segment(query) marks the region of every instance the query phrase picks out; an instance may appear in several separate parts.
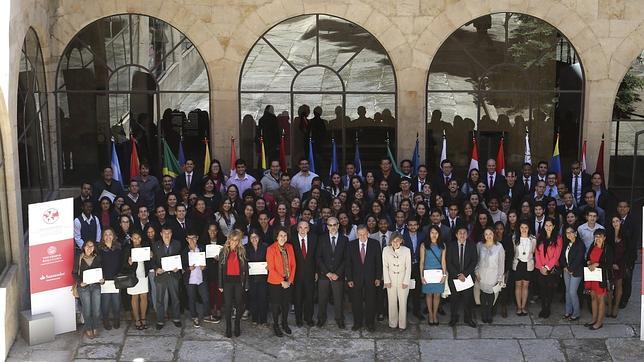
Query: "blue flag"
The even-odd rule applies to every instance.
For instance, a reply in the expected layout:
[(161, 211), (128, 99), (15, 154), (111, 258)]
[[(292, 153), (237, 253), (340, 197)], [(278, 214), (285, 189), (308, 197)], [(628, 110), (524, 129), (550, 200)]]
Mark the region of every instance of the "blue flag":
[(123, 180), (118, 155), (116, 151), (114, 140), (112, 137), (111, 163), (111, 167), (113, 172), (113, 180), (117, 181), (118, 182), (122, 185), (123, 185)]
[(336, 139), (332, 138), (332, 149), (331, 164), (329, 172), (329, 176), (333, 173), (338, 171), (338, 164), (337, 160), (336, 145), (335, 140)]
[(312, 142), (313, 144), (312, 138), (309, 137), (309, 168), (310, 172), (316, 173), (315, 168), (314, 156), (313, 151)]
[(415, 147), (412, 158), (412, 174), (417, 176), (418, 168), (420, 165), (419, 143), (418, 135), (417, 133), (416, 144), (415, 142)]
[(183, 170), (184, 166), (186, 162), (186, 159), (182, 143), (182, 139), (181, 139), (179, 144), (178, 157), (178, 163), (181, 170)]
[(362, 172), (360, 156), (359, 145), (358, 141), (356, 138), (355, 149), (354, 163), (355, 167), (356, 171), (355, 171), (358, 176), (362, 176)]

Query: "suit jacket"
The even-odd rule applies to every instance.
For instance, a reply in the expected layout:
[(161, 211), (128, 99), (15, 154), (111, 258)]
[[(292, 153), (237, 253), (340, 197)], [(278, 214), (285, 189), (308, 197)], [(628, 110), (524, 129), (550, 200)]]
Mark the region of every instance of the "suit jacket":
[[(162, 267), (161, 258), (168, 256), (181, 255), (182, 249), (181, 243), (177, 240), (173, 238), (170, 243), (168, 252), (166, 254), (166, 249), (165, 245), (163, 241), (156, 243), (151, 247), (153, 254), (152, 262), (152, 266), (155, 270)], [(163, 275), (164, 274), (172, 273), (172, 271), (164, 271)]]
[[(414, 193), (421, 192), (422, 192), (422, 188), (419, 187), (419, 180), (418, 176), (416, 176), (411, 179), (411, 189)], [(429, 176), (428, 175), (425, 179), (425, 184), (429, 184), (432, 185), (432, 189), (433, 191), (433, 186), (429, 178)]]
[[(557, 211), (559, 215), (561, 215), (564, 220), (567, 213), (566, 207), (563, 203), (562, 205), (557, 206)], [(579, 215), (579, 211), (577, 207), (573, 204), (572, 208), (571, 210), (577, 215)]]
[(346, 271), (347, 281), (354, 283), (355, 287), (359, 288), (369, 285), (373, 286), (375, 280), (382, 280), (382, 254), (379, 241), (369, 238), (367, 238), (366, 251), (364, 263), (362, 263), (360, 252), (360, 241), (357, 239), (350, 241), (347, 248)]
[(389, 188), (389, 193), (392, 195), (399, 191), (399, 186), (401, 178), (393, 169), (393, 166), (391, 170), (388, 177), (385, 177), (381, 170), (374, 170), (374, 177), (377, 185), (380, 181), (385, 180), (388, 182)]
[[(498, 196), (503, 197), (501, 196), (509, 195), (511, 202), (511, 209), (519, 209), (520, 205), (520, 201), (524, 195), (524, 187), (517, 181), (513, 187), (507, 187), (504, 194)], [(509, 194), (511, 190), (511, 195)]]
[(476, 244), (471, 242), (466, 242), (465, 244), (463, 260), (463, 267), (461, 267), (459, 258), (460, 254), (459, 245), (457, 240), (453, 240), (447, 244), (446, 253), (446, 260), (448, 276), (448, 282), (452, 293), (455, 294), (456, 290), (454, 286), (453, 279), (456, 279), (458, 274), (463, 274), (466, 278), (470, 276), (474, 278), (473, 274), (478, 262), (478, 254)]
[(536, 184), (538, 180), (536, 175), (531, 175), (530, 178), (529, 189), (525, 189), (525, 178), (523, 174), (521, 174), (520, 177), (517, 177), (517, 184), (520, 184), (522, 191), (523, 195), (530, 195), (534, 192)]
[[(590, 188), (591, 184), (591, 176), (583, 170), (579, 176), (581, 177), (581, 189), (579, 190), (580, 194), (581, 203), (583, 203), (583, 190)], [(564, 182), (569, 191), (573, 193), (573, 188), (572, 186), (574, 177), (572, 172), (567, 172), (564, 176)]]
[[(203, 175), (195, 170), (193, 170), (191, 182), (189, 189), (189, 193), (200, 193), (201, 189)], [(179, 174), (175, 180), (174, 186), (174, 190), (177, 194), (183, 187), (187, 187), (186, 172)]]
[(181, 243), (182, 247), (187, 247), (186, 236), (186, 232), (192, 228), (193, 228), (194, 221), (186, 217), (184, 220), (185, 225), (185, 229), (181, 227), (179, 221), (175, 220), (174, 222), (173, 235), (173, 239), (177, 240)]
[(337, 274), (340, 280), (344, 280), (345, 272), (346, 254), (347, 246), (349, 242), (347, 238), (339, 233), (336, 242), (335, 250), (332, 249), (330, 235), (328, 233), (320, 235), (318, 239), (318, 244), (316, 256), (317, 267), (319, 278), (328, 280), (326, 274), (330, 272)]
[[(493, 193), (498, 196), (505, 195), (507, 192), (507, 188), (508, 188), (506, 179), (503, 175), (499, 173), (495, 173), (494, 179), (494, 183), (493, 187), (489, 189), (489, 192)], [(489, 187), (489, 175), (486, 171), (485, 176), (485, 180), (483, 180), (488, 187)]]
[[(83, 200), (82, 200), (80, 195), (73, 199), (74, 206), (74, 218), (79, 217), (82, 213)], [(100, 210), (98, 207), (98, 202), (94, 197), (90, 196), (88, 200), (92, 201), (93, 207), (93, 213), (98, 216), (100, 214)]]
[[(434, 179), (434, 186), (432, 190), (433, 194), (437, 194), (441, 195), (449, 191), (447, 186), (445, 183), (445, 177), (443, 173), (439, 172), (437, 176)], [(457, 179), (453, 172), (450, 177), (450, 181), (453, 179)], [(459, 185), (461, 184), (459, 181)]]
[(574, 277), (583, 277), (583, 269), (586, 265), (585, 260), (585, 246), (582, 240), (576, 240), (573, 244), (568, 254), (568, 260), (566, 260), (566, 250), (568, 246), (567, 244), (563, 246), (559, 262), (561, 269), (566, 268), (571, 272)]
[(316, 270), (316, 254), (318, 242), (316, 234), (310, 231), (307, 235), (307, 244), (306, 257), (303, 256), (302, 251), (300, 236), (296, 233), (292, 237), (296, 261), (296, 266), (297, 264), (295, 279), (296, 283), (300, 282), (305, 283), (314, 283)]
[(394, 233), (388, 229), (385, 234), (386, 236), (386, 245), (382, 245), (382, 233), (379, 231), (375, 233), (369, 235), (369, 238), (371, 238), (378, 241), (381, 247), (381, 249), (383, 249), (388, 245), (390, 244), (391, 236)]
[(456, 219), (456, 223), (453, 229), (451, 226), (449, 217), (446, 217), (446, 218), (442, 220), (442, 225), (446, 226), (449, 230), (451, 235), (450, 238), (442, 240), (446, 243), (450, 241), (456, 237), (456, 230), (464, 223), (459, 215)]
[(420, 246), (424, 241), (427, 236), (420, 230), (417, 231), (417, 243), (415, 251), (413, 245), (409, 231), (407, 230), (403, 235), (404, 245), (411, 251), (412, 264), (416, 264), (419, 262)]
[(539, 232), (543, 230), (544, 225), (547, 218), (547, 217), (544, 218), (541, 223), (541, 228), (540, 230), (536, 230), (536, 217), (532, 216), (529, 221), (530, 233), (530, 234), (535, 236), (536, 237), (539, 233)]

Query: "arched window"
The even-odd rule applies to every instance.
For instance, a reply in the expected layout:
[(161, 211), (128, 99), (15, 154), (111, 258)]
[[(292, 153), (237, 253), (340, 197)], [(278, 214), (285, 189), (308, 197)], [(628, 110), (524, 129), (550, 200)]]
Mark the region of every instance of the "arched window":
[(606, 145), (610, 148), (610, 167), (609, 186), (613, 189), (623, 189), (627, 195), (630, 187), (634, 186), (640, 195), (643, 187), (641, 181), (644, 175), (644, 136), (639, 137), (637, 152), (637, 163), (635, 168), (636, 174), (633, 180), (633, 163), (635, 155), (635, 136), (637, 132), (644, 131), (644, 51), (632, 63), (628, 71), (622, 80), (616, 96), (613, 111), (613, 120), (611, 130), (611, 142)]
[(48, 140), (49, 124), (45, 75), (43, 57), (38, 38), (34, 30), (30, 28), (27, 32), (23, 44), (19, 66), (17, 106), (17, 133), (23, 218), (23, 224), (25, 231), (28, 227), (27, 204), (43, 201), (51, 188), (50, 175), (51, 160)]
[[(388, 55), (382, 45), (369, 32), (357, 25), (341, 18), (319, 14), (299, 16), (283, 21), (272, 28), (259, 39), (247, 55), (241, 75), (240, 84), (241, 139), (240, 144), (242, 158), (253, 160), (255, 166), (258, 161), (257, 149), (258, 129), (265, 134), (265, 144), (268, 159), (276, 157), (281, 130), (285, 134), (288, 158), (294, 163), (308, 152), (307, 137), (313, 137), (316, 157), (316, 170), (320, 175), (329, 170), (331, 137), (335, 138), (338, 149), (338, 162), (354, 159), (354, 139), (359, 138), (363, 167), (371, 160), (373, 166), (384, 152), (384, 141), (388, 135), (394, 149), (396, 125), (396, 84), (394, 71)], [(268, 105), (273, 106), (279, 127), (257, 127)], [(300, 122), (304, 115), (307, 121)]]
[(570, 42), (550, 24), (531, 16), (514, 13), (496, 13), (477, 18), (458, 29), (441, 45), (430, 67), (427, 83), (427, 161), (436, 168), (440, 161), (443, 130), (447, 139), (448, 158), (454, 162), (460, 177), (465, 177), (470, 159), (471, 139), (474, 134), (478, 139), (480, 167), (484, 165), (485, 159), (496, 157), (499, 140), (504, 135), (506, 169), (520, 170), (524, 157), (526, 128), (530, 135), (532, 163), (543, 160), (548, 162), (552, 156), (555, 134), (559, 132), (561, 141), (559, 145), (563, 168), (578, 157), (580, 130), (582, 119), (583, 71), (577, 55)]
[(150, 163), (153, 173), (160, 174), (161, 161), (161, 136), (166, 140), (177, 156), (180, 137), (183, 137), (186, 157), (203, 160), (203, 138), (208, 137), (209, 121), (209, 80), (204, 61), (197, 50), (186, 36), (164, 21), (144, 15), (125, 14), (112, 16), (95, 21), (76, 34), (67, 46), (60, 60), (56, 82), (57, 116), (61, 138), (62, 181), (66, 185), (78, 186), (83, 179), (96, 179), (103, 167), (110, 164), (110, 140), (114, 138), (121, 165), (121, 170), (127, 182), (131, 147), (130, 135), (136, 139), (140, 161)]

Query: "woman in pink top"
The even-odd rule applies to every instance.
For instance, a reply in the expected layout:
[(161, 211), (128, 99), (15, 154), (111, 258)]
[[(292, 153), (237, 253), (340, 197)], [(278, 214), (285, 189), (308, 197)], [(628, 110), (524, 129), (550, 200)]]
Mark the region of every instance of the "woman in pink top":
[(563, 241), (561, 235), (556, 231), (555, 222), (552, 218), (546, 218), (544, 225), (544, 230), (539, 234), (537, 242), (537, 247), (535, 251), (535, 267), (539, 272), (538, 277), (538, 281), (541, 297), (542, 309), (538, 316), (542, 318), (548, 318), (550, 314), (550, 308), (553, 297), (554, 290), (556, 290), (558, 282), (561, 276), (561, 270), (559, 267), (559, 259), (561, 254)]

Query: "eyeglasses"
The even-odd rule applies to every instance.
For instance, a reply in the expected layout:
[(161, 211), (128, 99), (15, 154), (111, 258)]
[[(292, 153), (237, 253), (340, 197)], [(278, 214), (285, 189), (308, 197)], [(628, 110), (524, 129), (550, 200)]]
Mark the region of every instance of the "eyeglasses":
[(328, 227), (335, 227), (339, 225), (338, 223), (335, 223), (331, 224), (327, 224)]

